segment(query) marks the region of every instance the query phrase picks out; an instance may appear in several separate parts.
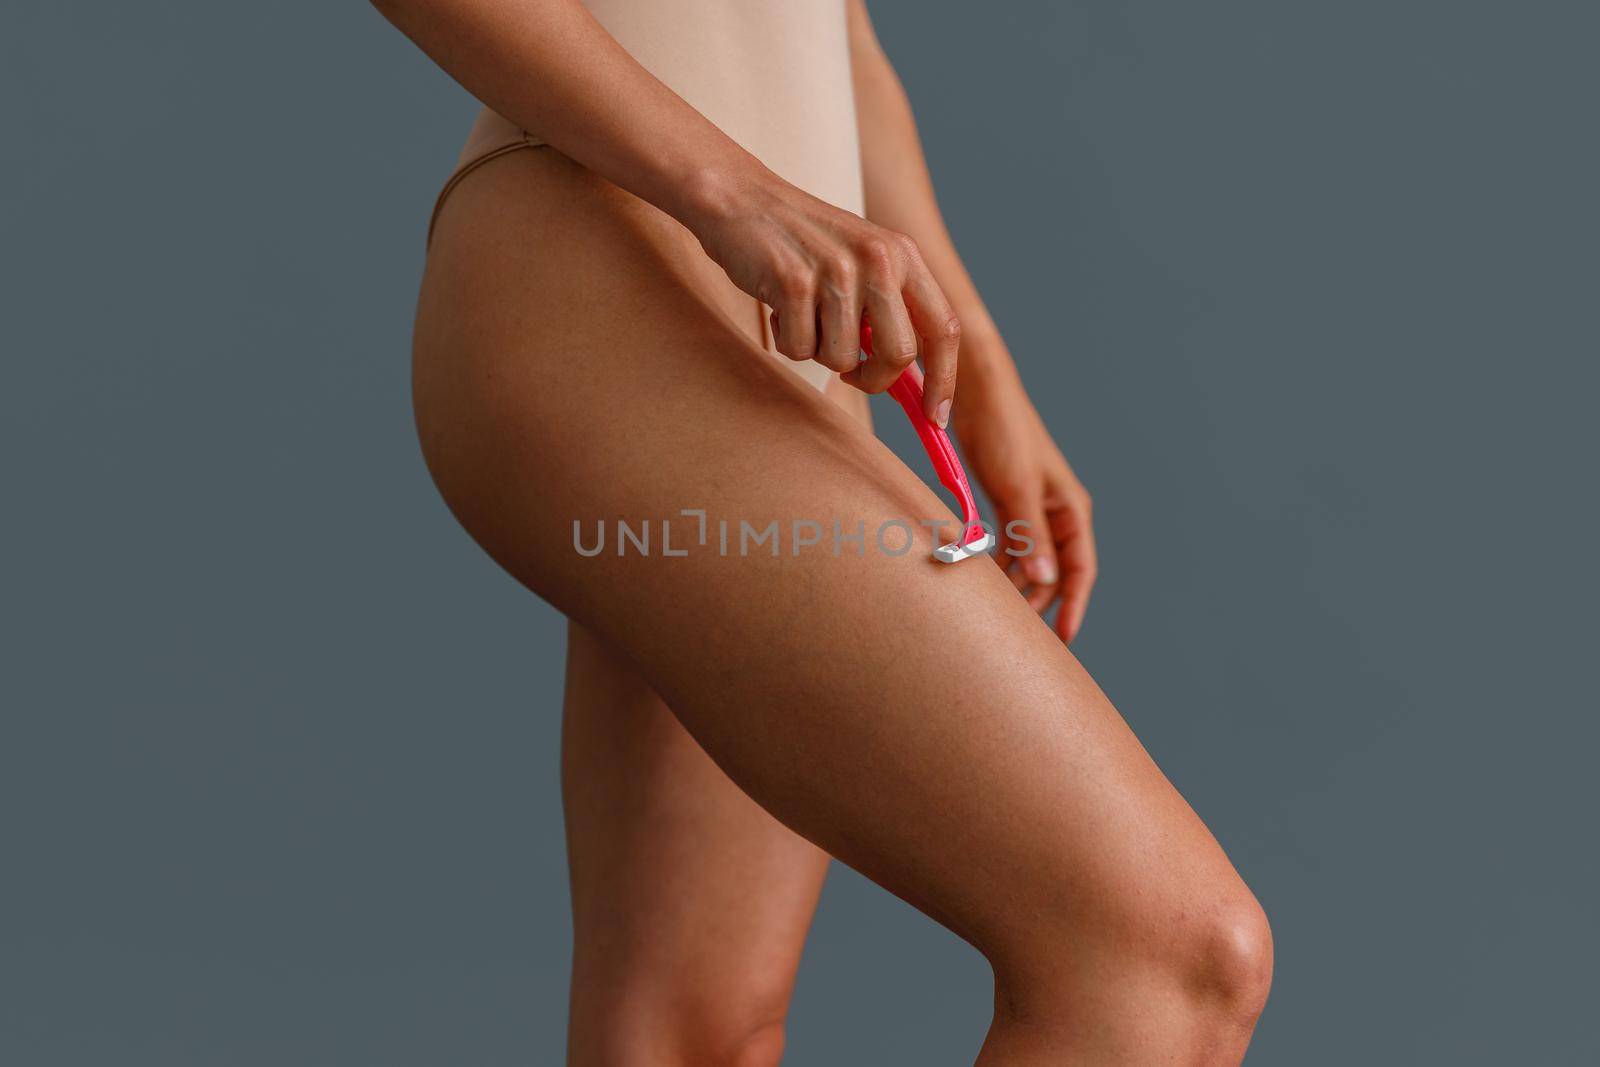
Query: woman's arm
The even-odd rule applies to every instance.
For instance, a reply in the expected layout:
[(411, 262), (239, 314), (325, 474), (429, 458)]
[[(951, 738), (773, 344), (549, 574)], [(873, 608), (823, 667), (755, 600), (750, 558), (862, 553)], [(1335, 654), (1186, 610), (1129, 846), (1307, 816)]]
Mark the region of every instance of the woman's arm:
[[(740, 288), (776, 310), (778, 350), (793, 360), (815, 359), (835, 370), (852, 372), (852, 383), (872, 393), (886, 388), (916, 356), (918, 334), (929, 341), (922, 353), (928, 373), (926, 412), (943, 425), (954, 390), (959, 327), (948, 302), (909, 239), (810, 196), (775, 175), (641, 66), (605, 30), (577, 0), (373, 0), (375, 6), (445, 70), (488, 106), (609, 180), (665, 211), (687, 227)], [(858, 369), (859, 324), (864, 310), (874, 324), (875, 358)]]
[(957, 253), (940, 213), (908, 98), (873, 30), (864, 0), (848, 0), (853, 79), (861, 144), (867, 216), (874, 223), (910, 235), (963, 325), (960, 347), (962, 394), (954, 410), (957, 431), (979, 479), (999, 511), (1003, 535), (1014, 520), (1027, 523), (1024, 537), (1003, 537), (1008, 549), (1027, 552), (1012, 569), (1014, 579), (1037, 610), (1045, 610), (1059, 597), (1063, 600), (1056, 630), (1069, 641), (1080, 627), (1097, 568), (1088, 497), (1027, 398), (1007, 348)]

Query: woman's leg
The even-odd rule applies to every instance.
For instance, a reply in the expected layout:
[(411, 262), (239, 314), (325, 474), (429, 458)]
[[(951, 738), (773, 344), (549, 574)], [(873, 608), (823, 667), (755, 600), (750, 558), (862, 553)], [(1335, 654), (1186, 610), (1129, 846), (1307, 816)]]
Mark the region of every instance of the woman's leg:
[[(562, 776), (574, 918), (574, 952), (568, 1060), (575, 1065), (776, 1067), (784, 1046), (783, 1026), (799, 959), (829, 861), (828, 855), (778, 822), (728, 779), (690, 736), (624, 655), (575, 623), (569, 625), (563, 729)], [(836, 382), (829, 395), (867, 425), (865, 396)]]
[(575, 1067), (715, 1067), (776, 1067), (783, 1052), (784, 1019), (803, 944), (829, 860), (826, 854), (782, 825), (750, 799), (713, 763), (619, 652), (575, 624), (570, 625), (562, 761), (574, 919), (574, 950), (568, 1060)]
[[(915, 548), (899, 557), (875, 550), (870, 534), (886, 521), (950, 515), (928, 488), (857, 424), (774, 365), (730, 318), (714, 272), (674, 222), (548, 151), (497, 159), (460, 186), (440, 217), (418, 311), (415, 387), (423, 449), (444, 496), (469, 531), (514, 576), (625, 655), (727, 775), (777, 819), (969, 939), (995, 968), (996, 1016), (981, 1063), (1237, 1063), (1267, 992), (1271, 948), (1264, 916), (1212, 838), (1082, 669), (993, 564), (980, 560), (944, 567), (927, 559), (934, 535), (917, 527)], [(661, 554), (659, 522), (688, 507), (757, 526), (799, 519), (868, 530), (867, 550), (781, 552)], [(653, 525), (652, 553), (580, 555), (572, 530), (619, 518)], [(689, 524), (673, 526), (677, 547), (688, 542)]]

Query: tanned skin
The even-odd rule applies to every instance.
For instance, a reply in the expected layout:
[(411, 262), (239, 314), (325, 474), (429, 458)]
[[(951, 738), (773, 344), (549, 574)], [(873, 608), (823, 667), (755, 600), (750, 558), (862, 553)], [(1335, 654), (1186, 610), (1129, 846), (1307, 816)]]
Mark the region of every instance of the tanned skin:
[[(632, 60), (576, 0), (380, 0), (378, 7), (465, 87), (554, 148), (509, 153), (478, 169), (451, 194), (438, 219), (420, 296), (414, 350), (414, 397), (424, 455), (444, 497), (471, 535), (515, 577), (571, 619), (562, 758), (575, 930), (568, 1062), (576, 1067), (778, 1063), (794, 972), (830, 854), (860, 871), (972, 943), (994, 967), (995, 1011), (979, 1064), (1238, 1064), (1271, 983), (1271, 938), (1263, 912), (1206, 829), (1065, 646), (1081, 623), (1095, 569), (1087, 496), (1049, 436), (944, 229), (905, 97), (858, 0), (848, 8), (869, 217), (843, 212), (783, 182)], [(700, 506), (712, 516), (838, 518), (844, 527), (950, 514), (930, 489), (869, 433), (862, 393), (883, 390), (918, 352), (928, 371), (928, 415), (953, 421), (978, 477), (1003, 513), (1050, 533), (1013, 574), (983, 559), (947, 566), (929, 560), (935, 532), (918, 526), (912, 551), (583, 556), (573, 550), (572, 523), (622, 517), (639, 524)], [(779, 351), (850, 373), (820, 395), (766, 354), (750, 296), (777, 308)], [(866, 313), (881, 357), (857, 371), (855, 327)], [(1037, 614), (1059, 599), (1058, 633)]]

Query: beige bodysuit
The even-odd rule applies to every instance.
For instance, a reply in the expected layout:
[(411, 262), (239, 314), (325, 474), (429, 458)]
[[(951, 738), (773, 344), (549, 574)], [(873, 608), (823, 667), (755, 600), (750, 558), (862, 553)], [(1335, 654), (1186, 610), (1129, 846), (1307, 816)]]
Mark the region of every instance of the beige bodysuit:
[[(836, 206), (860, 214), (864, 206), (844, 0), (585, 0), (585, 6), (637, 61), (774, 172), (800, 188)], [(525, 130), (486, 108), (476, 119), (455, 169), (440, 192), (439, 205), (463, 177), (482, 164), (505, 153), (545, 145), (535, 131)], [(834, 374), (816, 362), (789, 365), (819, 390)], [(772, 348), (770, 328), (766, 328), (765, 345)]]

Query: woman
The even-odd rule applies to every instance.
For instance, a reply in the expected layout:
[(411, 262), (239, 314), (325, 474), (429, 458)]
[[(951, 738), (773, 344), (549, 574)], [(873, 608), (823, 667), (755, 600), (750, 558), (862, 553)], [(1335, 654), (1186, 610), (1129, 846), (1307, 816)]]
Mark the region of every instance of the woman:
[[(993, 965), (997, 998), (980, 1064), (1238, 1062), (1266, 997), (1272, 949), (1263, 913), (1218, 846), (1065, 647), (1083, 616), (1095, 568), (1087, 497), (1044, 428), (942, 225), (905, 96), (858, 0), (377, 0), (392, 21), (487, 106), (435, 214), (415, 333), (414, 397), (426, 461), (453, 512), (496, 561), (570, 618), (562, 758), (575, 929), (568, 1059), (574, 1064), (776, 1064), (792, 977), (831, 853), (970, 940)], [(864, 394), (884, 390), (919, 355), (926, 372), (926, 415), (955, 428), (1005, 527), (1010, 573), (982, 559), (945, 566), (927, 558), (938, 533), (916, 520), (950, 515), (928, 487), (870, 435)], [(715, 523), (764, 527), (769, 519), (874, 531), (902, 521), (916, 550), (808, 550), (716, 551)], [(594, 530), (614, 521), (656, 529), (655, 552), (625, 540), (592, 554)], [(862, 317), (874, 330), (874, 357), (860, 362)], [(1037, 614), (1060, 599), (1058, 635)]]

